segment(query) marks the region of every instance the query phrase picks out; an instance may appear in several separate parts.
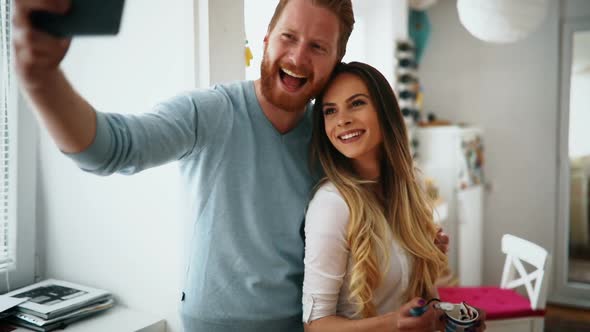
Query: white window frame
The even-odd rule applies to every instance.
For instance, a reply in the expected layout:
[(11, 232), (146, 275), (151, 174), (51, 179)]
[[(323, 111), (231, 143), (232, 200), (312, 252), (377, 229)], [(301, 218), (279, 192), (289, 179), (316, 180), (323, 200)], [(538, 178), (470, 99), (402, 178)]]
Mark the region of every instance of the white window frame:
[[(36, 225), (35, 221), (36, 193), (36, 164), (37, 130), (34, 117), (28, 108), (19, 90), (13, 60), (9, 69), (12, 80), (10, 84), (8, 109), (9, 125), (9, 149), (10, 153), (9, 166), (9, 207), (10, 231), (9, 240), (14, 251), (14, 262), (0, 271), (0, 293), (30, 284), (35, 280)], [(6, 1), (13, 3), (14, 0), (3, 0), (0, 5), (4, 6)]]

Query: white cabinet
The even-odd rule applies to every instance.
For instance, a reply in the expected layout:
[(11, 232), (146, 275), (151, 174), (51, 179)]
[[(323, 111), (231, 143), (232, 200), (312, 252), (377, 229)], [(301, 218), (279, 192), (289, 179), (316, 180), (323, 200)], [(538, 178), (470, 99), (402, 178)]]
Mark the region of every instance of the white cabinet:
[(464, 128), (456, 126), (438, 126), (434, 127), (419, 127), (415, 129), (415, 136), (419, 143), (416, 149), (418, 165), (426, 177), (430, 177), (434, 179), (439, 189), (439, 194), (447, 203), (447, 218), (440, 223), (451, 238), (449, 257), (450, 266), (462, 286), (476, 286), (482, 284), (483, 200), (483, 191), (481, 167), (482, 160), (476, 160), (472, 158), (482, 158), (482, 155), (474, 155), (475, 151), (470, 151), (470, 144), (481, 144), (481, 131), (476, 128)]

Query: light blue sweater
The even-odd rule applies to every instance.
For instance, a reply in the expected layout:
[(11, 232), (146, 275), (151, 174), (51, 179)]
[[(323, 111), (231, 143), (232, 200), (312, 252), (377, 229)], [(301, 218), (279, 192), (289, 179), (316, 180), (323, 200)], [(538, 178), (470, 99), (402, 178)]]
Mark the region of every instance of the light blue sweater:
[(97, 132), (94, 142), (87, 150), (70, 156), (84, 170), (103, 175), (115, 172), (130, 174), (171, 161), (179, 161), (191, 207), (193, 228), (190, 242), (181, 314), (186, 331), (256, 331), (302, 331), (301, 314), (301, 297), (304, 246), (302, 236), (304, 212), (314, 182), (308, 167), (308, 145), (311, 135), (311, 109), (295, 129), (283, 135), (276, 131), (262, 111), (256, 97), (252, 81), (216, 86), (212, 89), (194, 91), (178, 96), (156, 106), (155, 112), (139, 115), (129, 115), (97, 113)]

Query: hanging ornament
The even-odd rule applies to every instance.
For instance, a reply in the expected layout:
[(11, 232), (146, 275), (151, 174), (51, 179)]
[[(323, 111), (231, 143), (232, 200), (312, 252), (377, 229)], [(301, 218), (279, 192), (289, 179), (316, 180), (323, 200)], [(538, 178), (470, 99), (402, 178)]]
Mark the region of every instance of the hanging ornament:
[(253, 55), (250, 48), (248, 44), (248, 40), (246, 40), (245, 49), (245, 59), (246, 67), (250, 67), (251, 63), (252, 58), (253, 60)]
[(419, 64), (423, 55), (425, 49), (430, 36), (431, 28), (430, 20), (426, 11), (416, 10), (410, 9), (409, 18), (409, 36), (413, 41), (415, 46), (416, 64)]
[(487, 42), (500, 43), (509, 43), (518, 41), (526, 37), (538, 27), (543, 21), (547, 13), (548, 0), (457, 0), (457, 7), (460, 20), (464, 27), (474, 36), (479, 39)]

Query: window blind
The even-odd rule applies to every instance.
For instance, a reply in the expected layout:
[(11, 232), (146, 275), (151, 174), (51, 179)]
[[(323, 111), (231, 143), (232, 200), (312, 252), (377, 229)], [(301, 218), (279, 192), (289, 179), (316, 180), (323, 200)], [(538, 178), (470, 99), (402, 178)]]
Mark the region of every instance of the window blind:
[(11, 23), (11, 0), (0, 0), (0, 271), (5, 271), (15, 263), (16, 216), (14, 200), (15, 186), (14, 148), (15, 144), (14, 123), (16, 91), (12, 66)]

